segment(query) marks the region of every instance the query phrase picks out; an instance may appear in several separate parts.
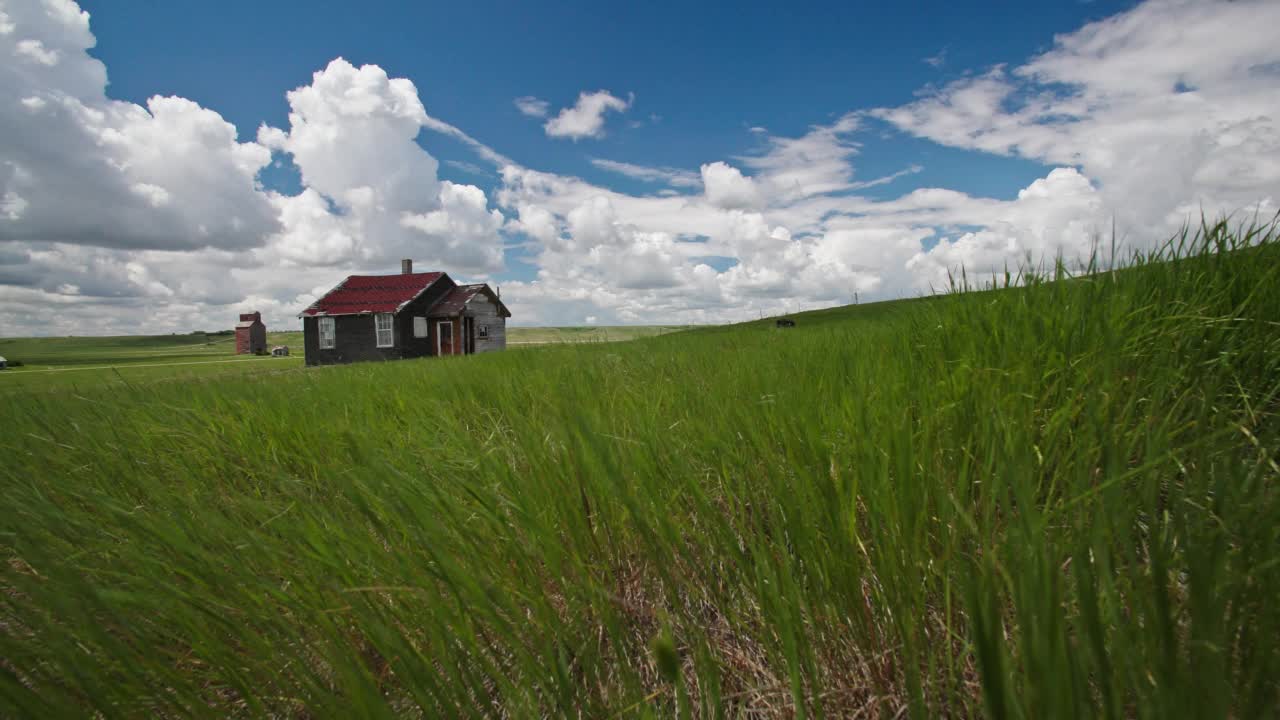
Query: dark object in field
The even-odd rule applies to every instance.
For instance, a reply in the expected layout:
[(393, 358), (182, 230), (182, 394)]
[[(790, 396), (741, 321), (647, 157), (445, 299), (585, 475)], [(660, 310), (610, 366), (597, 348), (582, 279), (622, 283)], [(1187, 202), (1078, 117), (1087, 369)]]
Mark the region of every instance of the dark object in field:
[(261, 355), (267, 353), (266, 338), (266, 329), (261, 320), (260, 312), (256, 312), (239, 315), (240, 320), (235, 328), (236, 348), (236, 354), (254, 354)]
[(271, 349), (271, 355), (274, 357), (285, 357), (289, 356), (289, 350), (288, 346), (277, 346)]
[(414, 273), (411, 260), (403, 260), (400, 274), (373, 276), (350, 276), (302, 312), (305, 364), (314, 365), (446, 355), (465, 355), (506, 349), (505, 324), (511, 313), (502, 302), (500, 293), (485, 284), (458, 285), (444, 272)]
[(7, 362), (5, 358), (1, 356), (0, 357), (0, 370), (4, 370), (7, 369)]
[(786, 318), (781, 318), (776, 321), (776, 327), (781, 328), (787, 328), (796, 326), (796, 321)]

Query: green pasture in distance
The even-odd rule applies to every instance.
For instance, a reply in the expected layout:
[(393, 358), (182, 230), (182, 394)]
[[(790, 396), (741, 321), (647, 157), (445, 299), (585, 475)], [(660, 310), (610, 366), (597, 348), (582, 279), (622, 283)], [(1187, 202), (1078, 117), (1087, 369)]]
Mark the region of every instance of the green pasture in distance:
[[(230, 331), (214, 333), (201, 332), (153, 336), (0, 338), (0, 356), (23, 364), (0, 373), (0, 394), (29, 390), (76, 390), (105, 385), (193, 379), (223, 379), (242, 374), (268, 372), (300, 368), (303, 361), (303, 335), (301, 331), (268, 332), (268, 348), (283, 345), (290, 347), (291, 357), (282, 358), (236, 355), (234, 337)], [(548, 328), (509, 327), (508, 338), (512, 349), (564, 342), (612, 342), (652, 336), (681, 329), (675, 326), (598, 326), (594, 327)]]

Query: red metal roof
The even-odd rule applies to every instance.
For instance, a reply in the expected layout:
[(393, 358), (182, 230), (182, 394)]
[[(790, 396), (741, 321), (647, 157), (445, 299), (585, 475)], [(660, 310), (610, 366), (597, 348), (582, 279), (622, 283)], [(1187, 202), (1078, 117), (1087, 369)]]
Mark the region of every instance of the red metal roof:
[(416, 273), (373, 276), (352, 275), (347, 278), (334, 289), (303, 311), (302, 315), (338, 315), (368, 313), (394, 313), (445, 274), (441, 272)]

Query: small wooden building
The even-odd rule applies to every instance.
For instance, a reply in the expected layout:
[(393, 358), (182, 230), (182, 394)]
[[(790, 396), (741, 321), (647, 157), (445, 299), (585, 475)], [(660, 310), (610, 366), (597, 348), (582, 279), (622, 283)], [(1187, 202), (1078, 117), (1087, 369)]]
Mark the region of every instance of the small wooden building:
[(7, 369), (7, 363), (6, 359), (2, 356), (0, 356), (0, 370), (4, 370)]
[(240, 320), (236, 326), (235, 333), (237, 354), (259, 354), (266, 353), (267, 349), (266, 329), (261, 320), (260, 313), (256, 311), (248, 314), (240, 314)]
[(277, 346), (271, 349), (271, 355), (275, 357), (285, 357), (289, 356), (289, 350), (288, 346)]
[(499, 297), (487, 284), (458, 285), (444, 272), (413, 273), (411, 260), (403, 260), (401, 274), (376, 276), (351, 275), (299, 315), (303, 322), (305, 364), (318, 365), (442, 355), (460, 355), (501, 350), (505, 349), (505, 321), (511, 314)]

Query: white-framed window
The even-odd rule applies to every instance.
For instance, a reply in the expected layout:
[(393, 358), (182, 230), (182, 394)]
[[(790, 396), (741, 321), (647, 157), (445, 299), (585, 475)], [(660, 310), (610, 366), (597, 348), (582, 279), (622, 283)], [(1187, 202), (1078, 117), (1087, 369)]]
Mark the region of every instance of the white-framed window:
[(426, 317), (416, 316), (413, 318), (414, 338), (424, 338), (428, 337), (428, 323)]
[(335, 318), (331, 317), (318, 317), (319, 343), (320, 349), (333, 349), (336, 345), (336, 335)]
[(379, 313), (375, 315), (376, 346), (381, 348), (394, 346), (393, 315), (389, 313)]
[(480, 325), (477, 329), (477, 338), (488, 338), (487, 326), (485, 325)]

